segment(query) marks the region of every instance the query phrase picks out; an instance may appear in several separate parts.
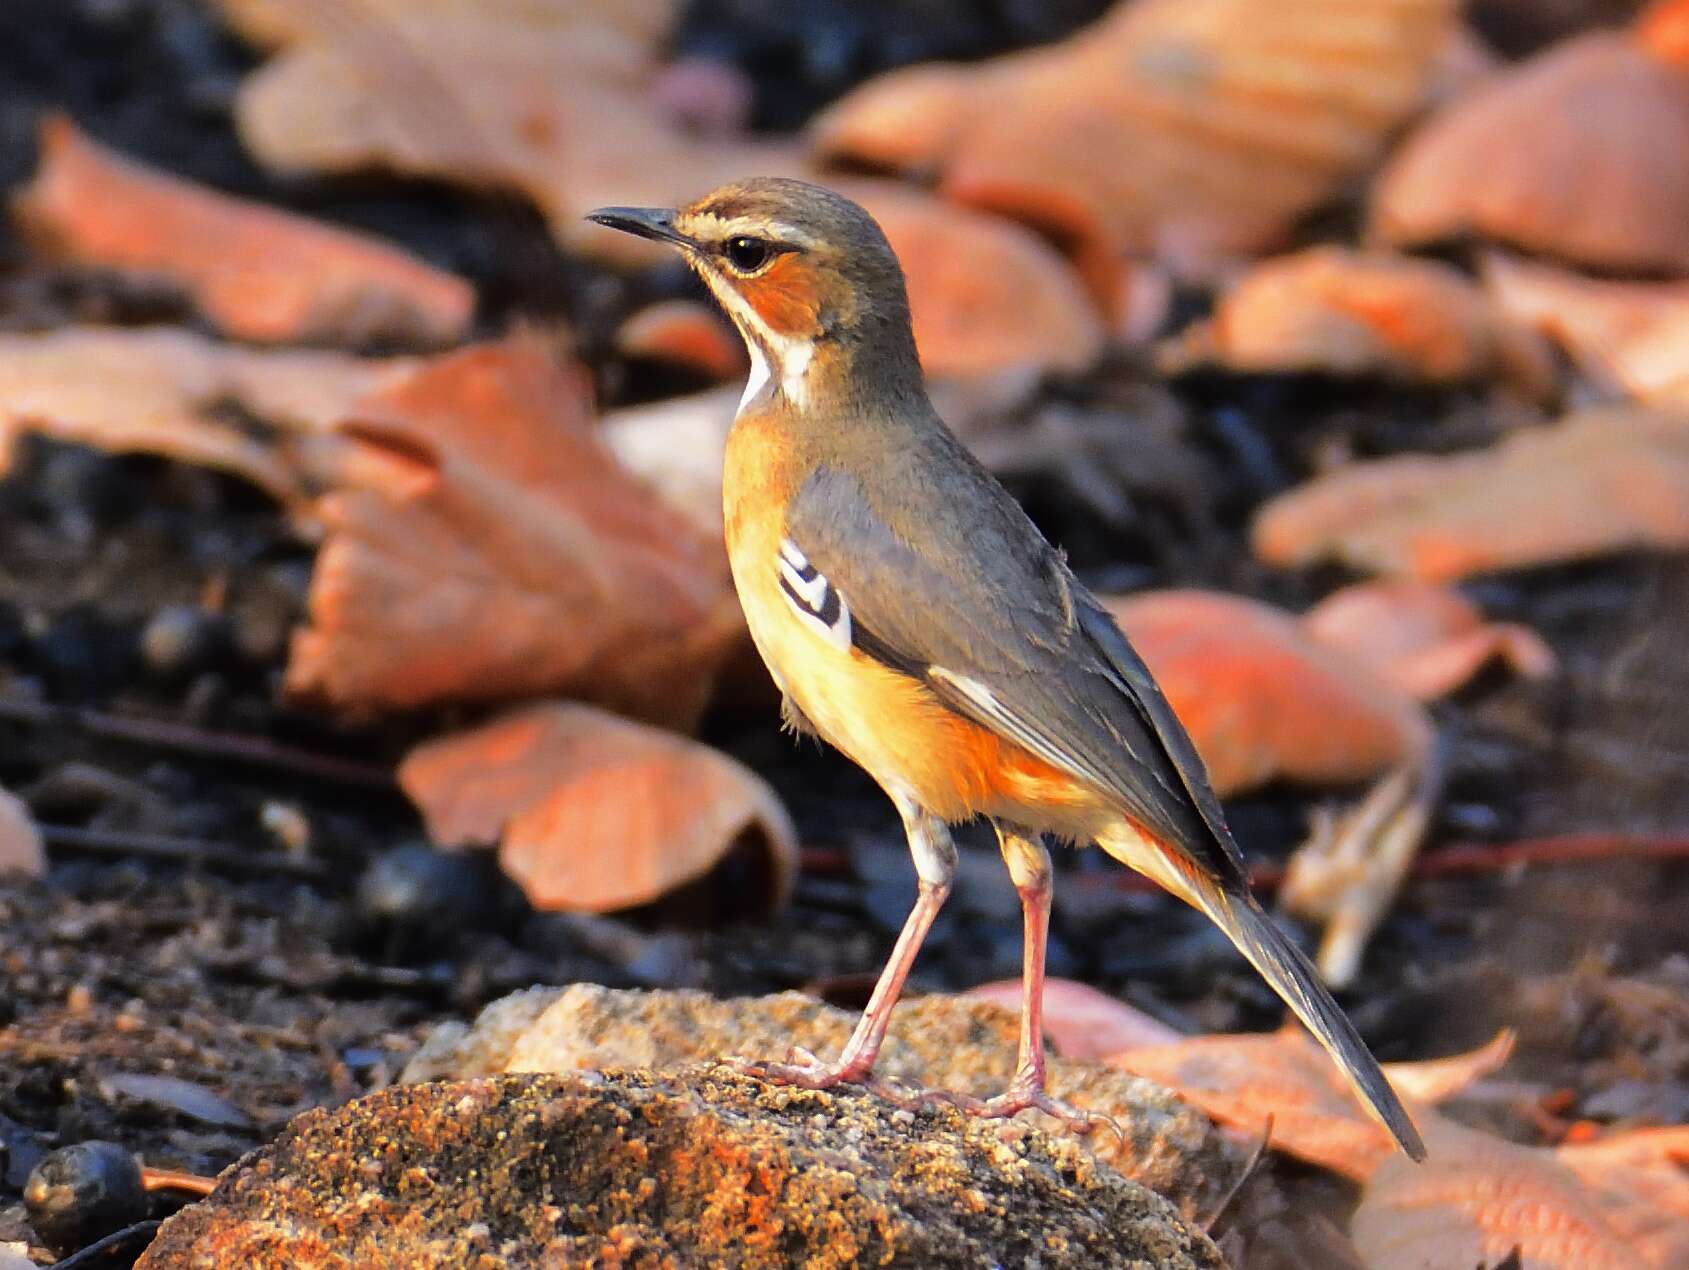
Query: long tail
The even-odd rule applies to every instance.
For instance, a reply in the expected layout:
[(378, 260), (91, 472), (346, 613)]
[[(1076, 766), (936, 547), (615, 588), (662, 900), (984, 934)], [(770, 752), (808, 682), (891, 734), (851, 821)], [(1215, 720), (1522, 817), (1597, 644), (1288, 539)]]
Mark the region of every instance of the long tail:
[(1412, 1160), (1423, 1161), (1426, 1153), (1421, 1136), (1371, 1052), (1319, 978), (1316, 969), (1247, 892), (1233, 890), (1175, 857), (1175, 853), (1152, 843), (1133, 831), (1102, 837), (1098, 844), (1125, 864), (1149, 876), (1212, 919), (1322, 1045), (1367, 1106)]

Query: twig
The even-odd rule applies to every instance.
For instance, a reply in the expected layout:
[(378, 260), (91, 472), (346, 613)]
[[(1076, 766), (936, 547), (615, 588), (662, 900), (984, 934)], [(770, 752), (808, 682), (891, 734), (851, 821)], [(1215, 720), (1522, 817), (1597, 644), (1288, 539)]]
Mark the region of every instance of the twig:
[(145, 1220), (123, 1228), (106, 1236), (53, 1264), (48, 1270), (90, 1270), (94, 1267), (114, 1264), (110, 1254), (132, 1246), (137, 1253), (149, 1244), (163, 1222), (156, 1220)]
[(285, 746), (248, 734), (216, 732), (172, 721), (116, 715), (87, 708), (65, 706), (0, 696), (0, 718), (25, 724), (70, 726), (96, 737), (280, 770), (333, 782), (365, 788), (393, 789), (397, 786), (393, 772), (385, 767)]
[(142, 1166), (141, 1170), (142, 1186), (146, 1191), (165, 1190), (185, 1192), (203, 1196), (211, 1194), (216, 1184), (216, 1179), (183, 1171)]
[(329, 868), (320, 861), (243, 850), (200, 840), (157, 835), (50, 825), (40, 825), (42, 840), (50, 847), (104, 854), (131, 855), (198, 863), (248, 872), (268, 873), (308, 879), (321, 879), (330, 876)]

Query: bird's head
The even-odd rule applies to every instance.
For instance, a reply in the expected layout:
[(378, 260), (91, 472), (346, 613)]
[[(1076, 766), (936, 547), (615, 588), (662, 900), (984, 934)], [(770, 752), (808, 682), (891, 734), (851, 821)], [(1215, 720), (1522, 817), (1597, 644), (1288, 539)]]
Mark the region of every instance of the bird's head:
[(793, 179), (761, 178), (724, 186), (680, 209), (602, 208), (588, 215), (599, 224), (674, 245), (715, 296), (744, 337), (754, 365), (742, 407), (766, 393), (778, 395), (800, 410), (831, 394), (881, 394), (919, 387), (920, 377), (902, 271), (879, 226), (859, 205), (823, 187)]

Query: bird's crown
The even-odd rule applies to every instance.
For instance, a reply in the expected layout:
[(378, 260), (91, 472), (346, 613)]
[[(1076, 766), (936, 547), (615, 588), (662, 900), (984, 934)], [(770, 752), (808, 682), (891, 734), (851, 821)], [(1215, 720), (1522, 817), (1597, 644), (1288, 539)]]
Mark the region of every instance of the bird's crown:
[(799, 406), (814, 398), (824, 378), (836, 389), (899, 385), (919, 375), (902, 272), (879, 226), (858, 204), (824, 187), (793, 179), (761, 178), (724, 186), (679, 209), (603, 208), (589, 216), (598, 223), (675, 245), (710, 289), (741, 332), (752, 355), (753, 373), (745, 398), (747, 404), (767, 388)]

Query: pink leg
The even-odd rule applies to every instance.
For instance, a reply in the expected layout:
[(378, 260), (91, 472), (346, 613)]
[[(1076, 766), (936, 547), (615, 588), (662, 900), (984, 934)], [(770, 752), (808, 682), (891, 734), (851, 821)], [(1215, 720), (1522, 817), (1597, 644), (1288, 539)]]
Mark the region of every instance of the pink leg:
[(891, 1016), (921, 946), (951, 889), (955, 865), (955, 848), (944, 825), (904, 800), (898, 800), (920, 877), (918, 896), (867, 1006), (837, 1060), (827, 1064), (798, 1050), (794, 1056), (801, 1061), (782, 1063), (735, 1063), (741, 1072), (775, 1083), (822, 1090), (843, 1083), (867, 1083), (886, 1036)]
[(961, 1104), (973, 1114), (989, 1118), (1008, 1117), (1031, 1107), (1065, 1122), (1071, 1130), (1085, 1130), (1101, 1124), (1125, 1139), (1119, 1125), (1112, 1118), (1078, 1109), (1047, 1094), (1042, 1023), (1046, 951), (1052, 895), (1052, 873), (1049, 855), (1039, 838), (999, 825), (998, 832), (1001, 847), (1022, 902), (1024, 923), (1023, 970), (1023, 998), (1017, 1070), (1006, 1092), (984, 1102)]

